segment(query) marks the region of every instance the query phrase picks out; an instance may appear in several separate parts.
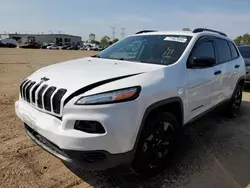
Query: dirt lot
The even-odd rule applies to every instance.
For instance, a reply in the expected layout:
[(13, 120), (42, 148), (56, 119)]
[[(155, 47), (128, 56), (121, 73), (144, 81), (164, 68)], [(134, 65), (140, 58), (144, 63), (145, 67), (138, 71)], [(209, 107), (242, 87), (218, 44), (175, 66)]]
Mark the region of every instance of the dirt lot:
[(90, 55), (90, 52), (78, 51), (60, 51), (38, 50), (16, 49), (0, 49), (0, 158), (0, 187), (30, 187), (34, 188), (39, 187), (126, 187), (167, 187), (218, 188), (222, 188), (226, 187), (235, 188), (246, 187), (250, 182), (250, 91), (244, 91), (244, 99), (241, 116), (235, 120), (224, 119), (214, 114), (198, 122), (194, 125), (186, 129), (182, 141), (182, 145), (178, 146), (178, 151), (173, 162), (164, 174), (150, 179), (142, 179), (130, 173), (119, 174), (111, 177), (106, 174), (108, 173), (86, 172), (82, 171), (73, 167), (66, 168), (60, 161), (38, 147), (26, 136), (21, 123), (14, 114), (14, 103), (17, 99), (20, 81), (31, 73), (41, 67), (58, 62), (78, 58), (85, 56)]

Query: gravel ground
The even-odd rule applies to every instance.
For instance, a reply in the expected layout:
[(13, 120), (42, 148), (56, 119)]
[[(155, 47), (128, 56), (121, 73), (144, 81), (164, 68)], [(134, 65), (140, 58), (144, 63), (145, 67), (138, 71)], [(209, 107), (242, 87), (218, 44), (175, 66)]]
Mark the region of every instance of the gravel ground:
[(72, 166), (64, 165), (62, 162), (41, 149), (32, 142), (25, 133), (22, 127), (20, 120), (15, 116), (14, 109), (14, 103), (18, 97), (19, 84), (23, 79), (36, 70), (41, 67), (58, 62), (82, 57), (91, 55), (95, 52), (75, 51), (33, 50), (23, 49), (0, 49), (0, 143), (0, 187), (30, 187), (34, 188), (39, 187), (80, 187), (84, 188), (89, 187), (166, 187), (175, 188), (179, 187), (198, 188), (245, 188), (250, 182), (250, 91), (247, 87), (244, 93), (241, 115), (237, 119), (232, 120), (221, 117), (214, 113), (185, 129), (182, 140), (177, 149), (173, 162), (169, 167), (162, 175), (148, 179), (142, 179), (130, 172), (118, 173), (112, 176), (107, 172), (86, 172), (78, 169)]

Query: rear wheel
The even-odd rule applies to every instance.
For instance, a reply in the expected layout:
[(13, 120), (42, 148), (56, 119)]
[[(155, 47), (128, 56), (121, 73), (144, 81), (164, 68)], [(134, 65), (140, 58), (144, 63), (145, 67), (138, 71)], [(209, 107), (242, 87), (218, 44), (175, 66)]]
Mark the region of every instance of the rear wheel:
[(142, 175), (152, 175), (161, 172), (165, 167), (170, 158), (173, 148), (177, 134), (179, 126), (177, 121), (175, 117), (171, 113), (165, 112), (160, 112), (160, 113), (151, 117), (147, 120), (142, 133), (137, 150), (133, 164), (133, 169), (138, 173)]
[(227, 112), (228, 116), (234, 118), (239, 114), (242, 100), (242, 89), (243, 89), (241, 85), (237, 85), (237, 86), (234, 93), (232, 97), (229, 105), (227, 109), (226, 108)]

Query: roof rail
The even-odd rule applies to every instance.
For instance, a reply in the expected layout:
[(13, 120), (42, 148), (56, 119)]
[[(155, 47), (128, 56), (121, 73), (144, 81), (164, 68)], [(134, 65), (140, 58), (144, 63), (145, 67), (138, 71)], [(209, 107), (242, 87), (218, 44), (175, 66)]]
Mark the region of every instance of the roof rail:
[(138, 34), (152, 32), (156, 32), (156, 30), (144, 30), (140, 31), (134, 34)]
[(218, 31), (210, 29), (202, 28), (197, 28), (193, 30), (193, 33), (197, 33), (206, 31), (218, 33), (219, 34), (227, 37), (227, 35), (225, 33)]

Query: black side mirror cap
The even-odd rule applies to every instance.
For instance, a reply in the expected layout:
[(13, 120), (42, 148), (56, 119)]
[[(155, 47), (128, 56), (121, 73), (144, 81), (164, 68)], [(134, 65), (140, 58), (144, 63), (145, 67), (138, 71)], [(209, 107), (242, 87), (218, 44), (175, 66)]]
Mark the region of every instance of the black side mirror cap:
[(193, 58), (189, 60), (188, 64), (188, 68), (203, 68), (212, 67), (216, 64), (216, 60), (214, 58), (208, 57), (193, 57)]

